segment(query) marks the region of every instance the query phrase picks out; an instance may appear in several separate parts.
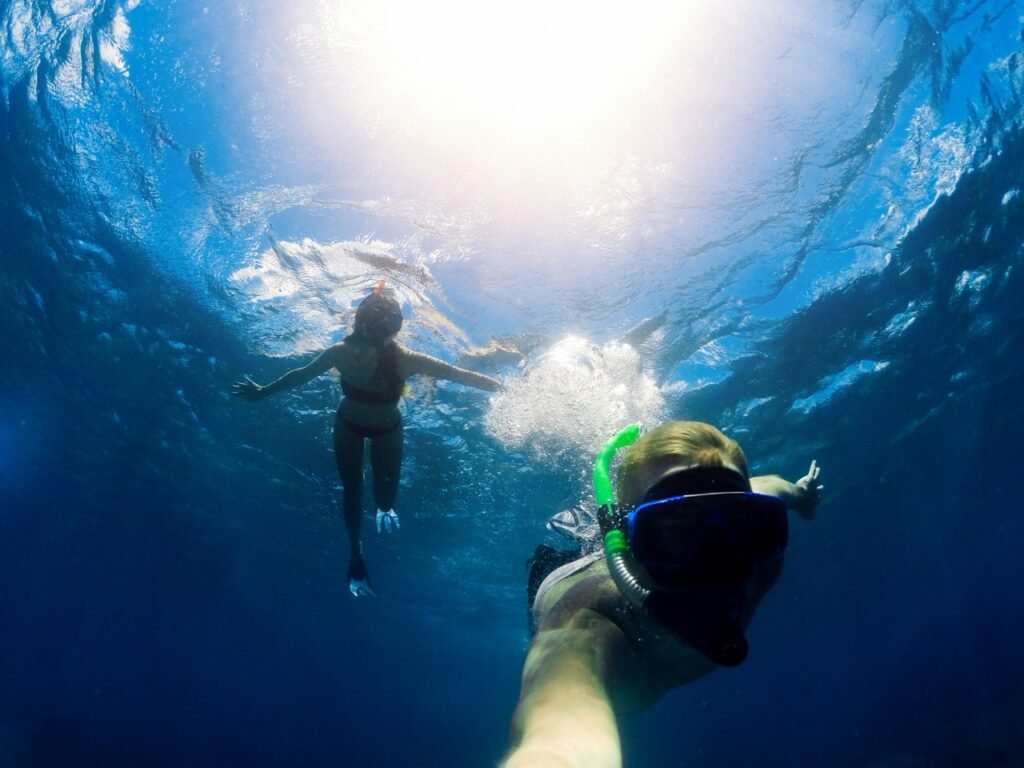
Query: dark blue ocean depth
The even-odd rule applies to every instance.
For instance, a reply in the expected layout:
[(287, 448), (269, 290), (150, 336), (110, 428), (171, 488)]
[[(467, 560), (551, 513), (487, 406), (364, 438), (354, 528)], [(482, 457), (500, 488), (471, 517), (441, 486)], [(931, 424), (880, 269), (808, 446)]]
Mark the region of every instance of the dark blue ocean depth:
[[(673, 692), (650, 711), (621, 719), (625, 765), (646, 768), (1024, 766), (1024, 683), (1020, 451), (1024, 430), (1024, 35), (1019, 2), (804, 4), (772, 17), (761, 63), (778, 108), (748, 112), (731, 100), (700, 102), (700, 120), (735, 127), (743, 142), (699, 151), (717, 165), (713, 189), (664, 182), (695, 114), (681, 107), (643, 157), (625, 152), (595, 201), (614, 187), (637, 208), (624, 225), (614, 205), (592, 219), (553, 212), (534, 232), (507, 224), (553, 191), (499, 205), (487, 196), (485, 176), (450, 159), (450, 172), (422, 183), (416, 129), (382, 127), (354, 106), (332, 114), (335, 144), (296, 109), (327, 74), (301, 58), (304, 25), (266, 3), (212, 13), (200, 3), (90, 2), (69, 10), (30, 1), (2, 4), (0, 90), (0, 767), (489, 766), (504, 754), (527, 640), (524, 566), (552, 513), (588, 498), (589, 449), (574, 444), (557, 417), (517, 446), (487, 427), (488, 395), (416, 382), (405, 407), (407, 443), (397, 537), (376, 535), (367, 498), (366, 551), (378, 600), (350, 597), (330, 433), (338, 386), (330, 377), (256, 406), (229, 398), (230, 383), (245, 373), (266, 382), (345, 334), (349, 297), (383, 275), (406, 292), (407, 343), (455, 362), (498, 335), (524, 357), (494, 360), (488, 373), (522, 382), (561, 338), (574, 333), (596, 346), (632, 338), (669, 417), (712, 421), (741, 441), (755, 470), (799, 478), (813, 457), (822, 466), (825, 497), (815, 522), (794, 521), (784, 577), (752, 623), (749, 661)], [(409, 151), (370, 156), (371, 124)], [(809, 105), (828, 58), (835, 99)], [(736, 82), (726, 60), (700, 75), (705, 83)], [(628, 336), (641, 320), (653, 318), (656, 331)], [(740, 21), (716, 34), (751, 34)]]

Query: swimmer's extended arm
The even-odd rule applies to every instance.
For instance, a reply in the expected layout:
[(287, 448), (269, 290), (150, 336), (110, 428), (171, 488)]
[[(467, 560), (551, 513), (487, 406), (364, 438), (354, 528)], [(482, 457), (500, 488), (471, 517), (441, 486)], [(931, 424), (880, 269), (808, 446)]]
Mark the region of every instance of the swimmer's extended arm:
[(453, 381), (468, 386), (487, 391), (496, 391), (501, 387), (498, 381), (488, 376), (452, 365), (434, 357), (401, 347), (400, 372), (403, 378), (415, 375), (425, 375), (433, 378)]
[(281, 391), (301, 385), (337, 366), (342, 345), (338, 344), (327, 349), (311, 362), (305, 366), (291, 370), (269, 384), (261, 386), (247, 377), (232, 384), (232, 394), (253, 401), (258, 400)]
[(754, 492), (775, 496), (786, 502), (787, 506), (804, 519), (812, 519), (820, 500), (820, 495), (824, 486), (818, 483), (820, 469), (815, 460), (811, 461), (809, 472), (795, 483), (791, 483), (776, 475), (759, 476), (750, 478), (751, 487)]
[(609, 620), (589, 609), (577, 613), (565, 628), (541, 629), (532, 644), (524, 666), (521, 695), (512, 722), (513, 749), (500, 768), (621, 768), (621, 749), (617, 726), (608, 688), (609, 671), (625, 644), (621, 631)]

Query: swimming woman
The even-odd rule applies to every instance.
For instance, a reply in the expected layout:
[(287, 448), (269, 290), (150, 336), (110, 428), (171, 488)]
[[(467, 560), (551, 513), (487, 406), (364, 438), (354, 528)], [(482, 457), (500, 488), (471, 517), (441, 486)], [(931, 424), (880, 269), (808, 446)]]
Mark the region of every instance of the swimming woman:
[(333, 368), (340, 374), (343, 397), (338, 408), (334, 429), (335, 458), (343, 489), (341, 507), (350, 546), (349, 589), (354, 597), (374, 596), (362, 552), (361, 537), (364, 444), (369, 441), (377, 526), (380, 533), (399, 530), (399, 518), (394, 509), (398, 488), (403, 449), (403, 423), (398, 406), (407, 378), (416, 375), (448, 380), (479, 389), (493, 391), (499, 389), (499, 383), (491, 377), (451, 365), (439, 359), (407, 349), (395, 340), (403, 321), (400, 306), (394, 298), (386, 294), (382, 279), (372, 293), (362, 301), (357, 309), (352, 334), (327, 349), (307, 365), (290, 371), (267, 385), (260, 385), (246, 377), (232, 385), (232, 394), (254, 401), (307, 382)]

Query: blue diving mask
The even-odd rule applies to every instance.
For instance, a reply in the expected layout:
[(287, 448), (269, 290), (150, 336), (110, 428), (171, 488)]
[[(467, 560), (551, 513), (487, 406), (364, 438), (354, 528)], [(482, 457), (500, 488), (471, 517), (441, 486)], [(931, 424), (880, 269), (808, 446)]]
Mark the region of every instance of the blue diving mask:
[(746, 478), (737, 471), (723, 467), (694, 467), (671, 471), (652, 486), (638, 505), (625, 513), (625, 533), (633, 559), (647, 570), (655, 581), (664, 587), (718, 585), (749, 580), (753, 567), (782, 555), (788, 542), (788, 521), (785, 502), (776, 497), (750, 492)]

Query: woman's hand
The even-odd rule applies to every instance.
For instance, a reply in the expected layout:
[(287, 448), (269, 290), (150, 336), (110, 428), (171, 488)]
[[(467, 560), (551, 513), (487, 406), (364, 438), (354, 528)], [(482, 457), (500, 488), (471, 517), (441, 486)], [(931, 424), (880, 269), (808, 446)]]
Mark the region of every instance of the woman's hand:
[(234, 382), (231, 389), (232, 395), (242, 397), (250, 401), (256, 401), (262, 399), (265, 395), (263, 387), (246, 376), (242, 380)]
[(818, 483), (820, 469), (815, 460), (812, 460), (807, 474), (793, 484), (793, 498), (790, 502), (791, 508), (803, 519), (812, 519), (817, 507), (820, 502), (821, 492), (825, 486)]

